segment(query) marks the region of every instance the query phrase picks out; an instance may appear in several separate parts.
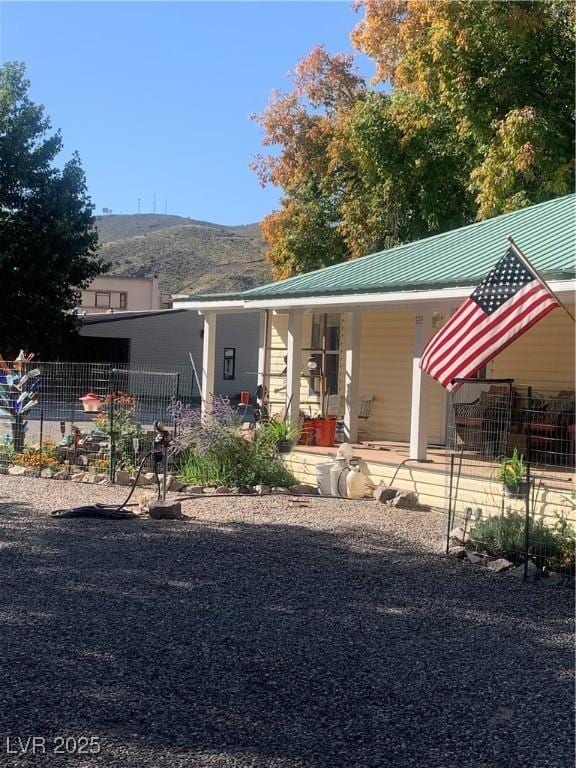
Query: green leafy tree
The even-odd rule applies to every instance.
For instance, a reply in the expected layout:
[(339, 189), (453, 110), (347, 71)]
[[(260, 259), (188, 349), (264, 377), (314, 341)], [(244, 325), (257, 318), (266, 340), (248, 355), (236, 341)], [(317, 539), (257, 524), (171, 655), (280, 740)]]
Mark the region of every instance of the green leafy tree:
[(371, 85), (363, 81), (354, 71), (352, 58), (316, 48), (298, 64), (292, 76), (294, 87), (290, 93), (275, 93), (261, 116), (257, 118), (264, 131), (264, 146), (273, 148), (270, 154), (257, 157), (254, 164), (262, 183), (271, 183), (283, 189), (282, 207), (264, 220), (263, 229), (275, 277), (284, 277), (447, 230), (568, 193), (574, 190), (574, 3), (554, 0), (496, 2), (407, 0), (356, 0), (355, 7), (364, 15), (351, 34), (354, 46), (375, 61), (376, 74)]
[(50, 133), (51, 126), (42, 106), (33, 103), (28, 96), (29, 87), (23, 63), (8, 63), (0, 67), (0, 284), (2, 288), (2, 310), (0, 314), (0, 337), (3, 354), (10, 354), (23, 347), (46, 356), (55, 354), (77, 330), (79, 320), (72, 312), (78, 301), (79, 289), (86, 286), (94, 276), (107, 270), (107, 266), (96, 254), (97, 234), (93, 226), (93, 208), (87, 193), (83, 171), (77, 154), (60, 169), (53, 164), (62, 147), (60, 132)]

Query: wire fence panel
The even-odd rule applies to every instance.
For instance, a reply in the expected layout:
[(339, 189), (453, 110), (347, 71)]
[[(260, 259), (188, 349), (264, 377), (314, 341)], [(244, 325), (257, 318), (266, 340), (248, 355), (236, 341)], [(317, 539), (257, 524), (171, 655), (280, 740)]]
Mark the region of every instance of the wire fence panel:
[(575, 458), (574, 438), (575, 398), (573, 391), (546, 390), (515, 386), (513, 380), (459, 380), (460, 386), (449, 398), (447, 413), (447, 440), (449, 467), (447, 478), (448, 513), (446, 551), (454, 541), (451, 531), (458, 529), (468, 548), (482, 554), (503, 558), (523, 567), (526, 577), (532, 572), (551, 572), (561, 578), (574, 577), (574, 543), (576, 516), (576, 500), (573, 481)]
[(115, 468), (124, 468), (131, 472), (139, 461), (153, 446), (155, 420), (160, 420), (169, 425), (173, 422), (169, 405), (179, 396), (179, 372), (158, 372), (113, 366), (109, 364), (44, 362), (32, 364), (18, 364), (0, 370), (0, 467), (16, 466), (36, 472), (44, 470), (73, 472), (90, 471), (114, 477)]

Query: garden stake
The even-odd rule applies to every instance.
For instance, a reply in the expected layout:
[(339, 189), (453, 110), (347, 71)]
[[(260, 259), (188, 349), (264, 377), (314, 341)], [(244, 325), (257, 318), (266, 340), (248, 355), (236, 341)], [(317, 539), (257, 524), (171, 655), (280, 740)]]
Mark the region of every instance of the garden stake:
[(450, 457), (450, 465), (449, 488), (448, 510), (447, 517), (446, 544), (446, 553), (448, 556), (449, 548), (449, 544), (451, 525), (452, 499), (453, 476), (454, 474), (454, 454), (452, 453)]

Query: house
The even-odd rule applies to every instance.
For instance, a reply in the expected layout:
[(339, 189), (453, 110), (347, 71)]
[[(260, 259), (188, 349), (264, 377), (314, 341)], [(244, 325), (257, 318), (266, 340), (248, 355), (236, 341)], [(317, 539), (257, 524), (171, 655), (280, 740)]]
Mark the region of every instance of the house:
[(93, 279), (89, 286), (81, 291), (81, 295), (79, 309), (88, 314), (99, 313), (106, 311), (134, 311), (166, 309), (171, 307), (171, 297), (167, 294), (161, 294), (157, 277), (128, 277), (108, 275), (99, 275)]
[[(423, 462), (430, 461), (430, 446), (445, 444), (449, 398), (444, 390), (418, 367), (424, 345), (491, 270), (508, 246), (507, 239), (510, 235), (572, 313), (574, 308), (576, 233), (576, 196), (570, 195), (361, 258), (256, 288), (237, 295), (181, 298), (174, 306), (202, 311), (204, 317), (203, 406), (208, 409), (217, 367), (215, 340), (218, 326), (226, 317), (258, 312), (260, 316), (258, 364), (258, 379), (269, 391), (272, 410), (285, 410), (293, 421), (319, 409), (322, 394), (341, 395), (343, 422), (347, 441), (357, 442), (362, 395), (372, 398), (370, 415), (365, 425), (372, 441), (387, 441), (405, 446), (405, 450), (391, 451), (388, 461), (384, 452), (367, 457), (373, 474), (389, 481), (400, 456), (414, 462), (406, 487), (425, 486), (424, 496), (436, 504), (445, 497), (444, 466), (440, 478), (432, 479)], [(493, 360), (484, 375), (493, 379), (513, 379), (516, 385), (557, 391), (574, 390), (574, 323), (564, 311), (556, 309)], [(300, 477), (310, 479), (315, 465), (322, 459), (311, 449), (300, 449), (289, 458)], [(320, 362), (323, 369), (324, 392), (320, 391), (313, 374)]]

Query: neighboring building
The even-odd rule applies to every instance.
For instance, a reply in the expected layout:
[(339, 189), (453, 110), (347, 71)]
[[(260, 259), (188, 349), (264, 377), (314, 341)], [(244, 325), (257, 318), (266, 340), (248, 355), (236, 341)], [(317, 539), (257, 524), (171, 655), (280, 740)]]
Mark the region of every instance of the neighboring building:
[(81, 309), (88, 314), (99, 313), (110, 311), (136, 311), (168, 309), (172, 306), (171, 297), (167, 294), (161, 294), (157, 277), (127, 277), (107, 275), (102, 275), (95, 278), (87, 289), (81, 291)]
[[(159, 372), (177, 371), (180, 375), (180, 393), (184, 396), (199, 397), (190, 360), (191, 353), (200, 379), (202, 379), (203, 351), (203, 319), (197, 312), (180, 309), (137, 312), (120, 312), (88, 314), (83, 318), (80, 343), (70, 357), (87, 362), (102, 362)], [(213, 393), (237, 398), (241, 391), (256, 392), (257, 373), (259, 318), (254, 312), (240, 315), (231, 315), (224, 319), (219, 327), (215, 350), (216, 368)]]

